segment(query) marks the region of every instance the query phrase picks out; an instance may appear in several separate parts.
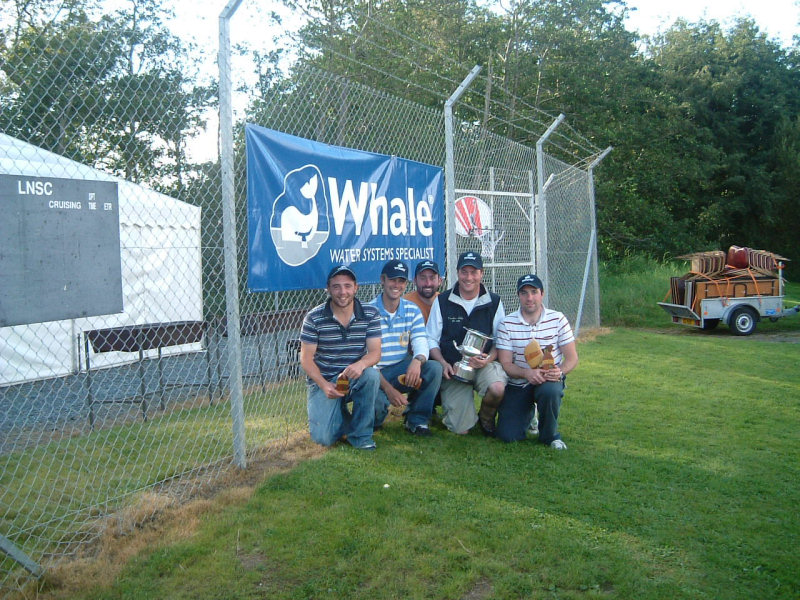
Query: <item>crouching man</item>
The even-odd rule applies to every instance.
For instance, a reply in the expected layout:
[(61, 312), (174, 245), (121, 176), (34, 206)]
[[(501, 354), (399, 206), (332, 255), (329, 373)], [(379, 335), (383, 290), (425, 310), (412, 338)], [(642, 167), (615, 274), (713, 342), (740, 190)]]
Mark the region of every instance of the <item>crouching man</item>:
[[(573, 333), (567, 319), (562, 313), (547, 309), (543, 304), (543, 283), (534, 273), (518, 278), (517, 289), (520, 308), (503, 319), (498, 328), (497, 343), (498, 360), (509, 377), (503, 400), (499, 408), (496, 436), (506, 442), (523, 440), (535, 406), (539, 410), (539, 442), (561, 451), (567, 448), (558, 431), (558, 419), (565, 386), (565, 376), (578, 365), (578, 357)], [(553, 364), (532, 368), (527, 362), (525, 352), (532, 340), (536, 340), (541, 350), (551, 345)]]
[(442, 376), (442, 367), (437, 361), (428, 361), (429, 348), (423, 314), (415, 303), (402, 297), (408, 284), (409, 268), (403, 261), (391, 260), (383, 266), (380, 278), (382, 292), (370, 304), (377, 308), (380, 315), (382, 335), (381, 358), (378, 367), (380, 374), (380, 389), (375, 406), (375, 426), (380, 426), (387, 416), (390, 406), (404, 407), (404, 421), (406, 430), (415, 435), (430, 436), (429, 422)]
[[(300, 337), (300, 363), (308, 377), (308, 414), (311, 439), (328, 447), (345, 435), (352, 446), (366, 450), (376, 449), (373, 439), (375, 400), (379, 385), (379, 374), (374, 367), (381, 358), (381, 325), (376, 307), (361, 304), (355, 296), (358, 289), (355, 273), (348, 266), (338, 265), (331, 270), (327, 280), (328, 301), (309, 311), (303, 322)], [(337, 389), (337, 380), (341, 380), (341, 386)], [(352, 402), (352, 412), (346, 406)]]

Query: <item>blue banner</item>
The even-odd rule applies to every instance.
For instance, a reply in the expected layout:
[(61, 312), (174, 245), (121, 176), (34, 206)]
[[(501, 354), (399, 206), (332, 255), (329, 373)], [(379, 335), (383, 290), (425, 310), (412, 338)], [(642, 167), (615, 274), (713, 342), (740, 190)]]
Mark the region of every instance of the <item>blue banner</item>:
[(328, 273), (334, 264), (346, 264), (356, 273), (359, 283), (378, 283), (382, 265), (390, 259), (405, 260), (412, 272), (417, 262), (428, 259), (443, 263), (445, 230), (444, 221), (443, 173), (441, 168), (413, 161), (323, 144), (254, 125), (248, 123), (246, 130), (248, 229), (248, 288), (252, 291), (275, 291), (325, 288)]

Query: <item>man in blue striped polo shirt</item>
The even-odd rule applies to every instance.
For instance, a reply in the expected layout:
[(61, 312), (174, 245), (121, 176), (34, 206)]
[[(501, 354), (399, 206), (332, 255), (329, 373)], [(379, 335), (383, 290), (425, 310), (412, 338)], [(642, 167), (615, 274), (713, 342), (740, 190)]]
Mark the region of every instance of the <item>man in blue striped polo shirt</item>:
[(380, 374), (380, 390), (375, 403), (375, 426), (380, 426), (388, 414), (389, 406), (404, 407), (405, 427), (410, 433), (421, 436), (430, 436), (429, 424), (435, 397), (439, 389), (442, 375), (442, 366), (435, 361), (428, 361), (429, 349), (424, 319), (421, 311), (415, 303), (403, 297), (408, 283), (409, 268), (403, 261), (391, 260), (383, 266), (380, 279), (383, 292), (369, 303), (376, 307), (380, 314), (382, 337), (381, 359), (377, 366)]
[[(546, 308), (543, 303), (543, 283), (536, 274), (528, 274), (518, 278), (517, 291), (521, 307), (503, 319), (499, 326), (496, 340), (498, 359), (509, 378), (503, 401), (499, 408), (496, 436), (506, 442), (523, 440), (535, 406), (539, 410), (539, 442), (558, 450), (564, 450), (568, 447), (561, 439), (558, 429), (558, 419), (565, 386), (565, 376), (578, 365), (578, 357), (573, 332), (567, 319), (562, 313)], [(552, 345), (553, 366), (532, 368), (525, 358), (526, 347), (535, 339), (541, 349)]]
[[(381, 325), (376, 307), (361, 304), (355, 296), (358, 289), (355, 273), (346, 265), (337, 265), (331, 271), (327, 280), (328, 301), (310, 310), (304, 319), (300, 336), (300, 363), (308, 377), (308, 414), (311, 439), (320, 444), (330, 446), (343, 436), (356, 448), (368, 450), (376, 449), (372, 438), (375, 412), (375, 399), (379, 385), (379, 374), (374, 367), (381, 358)], [(347, 381), (347, 389), (340, 391), (335, 383), (341, 378)], [(351, 413), (346, 406), (351, 401), (353, 405)]]

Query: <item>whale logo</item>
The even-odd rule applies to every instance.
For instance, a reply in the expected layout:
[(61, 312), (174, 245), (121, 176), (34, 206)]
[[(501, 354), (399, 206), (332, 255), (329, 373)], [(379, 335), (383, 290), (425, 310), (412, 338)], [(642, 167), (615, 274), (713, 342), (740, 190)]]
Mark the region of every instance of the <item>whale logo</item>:
[(328, 202), (321, 170), (315, 165), (306, 165), (285, 174), (283, 192), (274, 200), (270, 228), (270, 233), (279, 257), (289, 266), (299, 266), (316, 256), (322, 246), (327, 240), (330, 234), (328, 214)]

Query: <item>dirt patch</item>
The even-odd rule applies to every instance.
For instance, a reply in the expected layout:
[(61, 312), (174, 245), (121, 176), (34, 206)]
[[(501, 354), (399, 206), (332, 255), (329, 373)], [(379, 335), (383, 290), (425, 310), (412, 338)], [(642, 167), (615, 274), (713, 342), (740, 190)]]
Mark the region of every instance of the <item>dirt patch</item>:
[[(69, 598), (86, 589), (86, 582), (91, 581), (97, 585), (110, 585), (128, 562), (141, 552), (167, 540), (176, 541), (189, 538), (197, 529), (205, 513), (218, 510), (230, 505), (244, 503), (251, 497), (258, 485), (271, 475), (289, 471), (301, 462), (323, 456), (327, 449), (312, 442), (306, 431), (292, 435), (282, 442), (247, 457), (247, 468), (241, 469), (232, 465), (221, 470), (217, 467), (191, 477), (178, 479), (141, 494), (134, 504), (97, 522), (98, 533), (92, 542), (82, 544), (73, 557), (49, 567), (39, 586), (33, 586), (10, 597), (16, 599), (55, 600)], [(241, 556), (244, 566), (264, 561), (264, 556)]]
[(795, 344), (800, 343), (800, 331), (790, 331), (788, 332), (779, 332), (755, 333), (749, 336), (749, 339), (768, 342), (783, 343), (790, 343)]
[(748, 340), (764, 342), (779, 343), (786, 343), (795, 344), (800, 343), (800, 330), (780, 331), (756, 332), (748, 336), (734, 336), (727, 328), (721, 327), (715, 330), (705, 331), (690, 327), (681, 327), (677, 326), (673, 328), (657, 329), (644, 329), (641, 331), (647, 331), (651, 333), (665, 335), (685, 335), (702, 336), (714, 338), (727, 338), (738, 339), (744, 341)]
[(483, 600), (481, 599), (492, 597), (494, 589), (491, 583), (487, 578), (482, 578), (461, 598), (464, 600)]
[(586, 330), (582, 330), (579, 335), (577, 339), (578, 342), (590, 342), (596, 340), (598, 337), (609, 334), (613, 332), (613, 328), (603, 327), (599, 327)]

